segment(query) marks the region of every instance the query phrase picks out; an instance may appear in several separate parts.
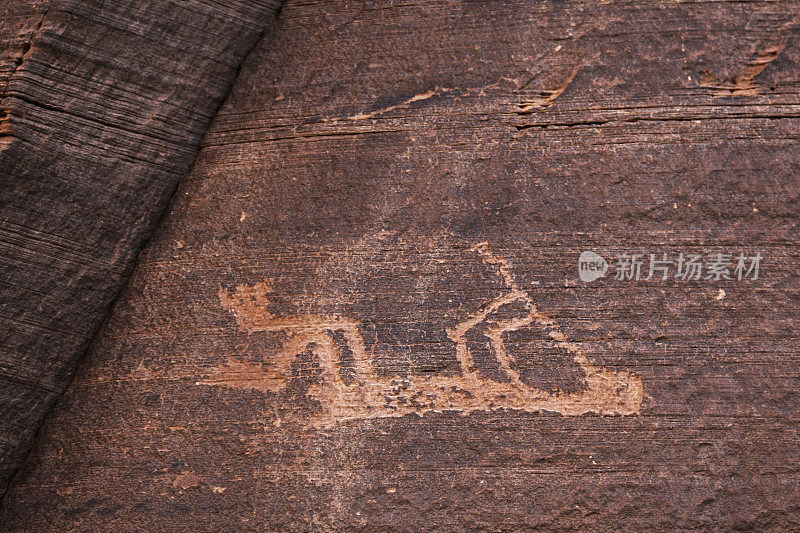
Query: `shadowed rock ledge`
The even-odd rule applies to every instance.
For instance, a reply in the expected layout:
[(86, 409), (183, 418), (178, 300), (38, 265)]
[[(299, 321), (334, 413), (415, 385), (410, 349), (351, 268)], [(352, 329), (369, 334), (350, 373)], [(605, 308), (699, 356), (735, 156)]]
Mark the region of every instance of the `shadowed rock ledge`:
[(0, 303), (0, 492), (0, 496), (29, 447), (42, 418), (63, 390), (105, 316), (135, 258), (194, 159), (200, 135), (223, 100), (239, 66), (279, 8), (279, 0), (228, 2), (196, 1), (4, 0), (0, 9)]

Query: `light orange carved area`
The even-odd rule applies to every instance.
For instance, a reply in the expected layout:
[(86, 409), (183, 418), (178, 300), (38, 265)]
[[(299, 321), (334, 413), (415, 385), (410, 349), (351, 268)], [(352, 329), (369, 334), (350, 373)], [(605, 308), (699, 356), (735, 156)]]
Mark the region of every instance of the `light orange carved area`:
[[(486, 242), (471, 248), (488, 264), (497, 268), (507, 289), (506, 293), (482, 306), (480, 310), (446, 331), (448, 337), (454, 344), (462, 375), (454, 376), (379, 377), (374, 369), (356, 320), (341, 316), (307, 315), (295, 317), (276, 316), (268, 310), (271, 288), (266, 282), (250, 286), (239, 285), (232, 294), (220, 289), (219, 296), (222, 306), (234, 315), (240, 327), (249, 332), (284, 332), (289, 337), (267, 366), (235, 361), (215, 368), (197, 385), (215, 385), (255, 390), (277, 392), (287, 387), (289, 382), (288, 370), (297, 356), (310, 348), (322, 368), (321, 378), (309, 386), (308, 395), (322, 407), (311, 419), (313, 427), (327, 427), (341, 421), (403, 416), (433, 412), (457, 411), (464, 415), (477, 411), (509, 409), (531, 412), (549, 411), (571, 416), (593, 413), (608, 415), (634, 415), (640, 412), (643, 396), (642, 380), (631, 373), (609, 371), (591, 363), (577, 344), (569, 342), (554, 321), (539, 312), (529, 294), (518, 287), (507, 262), (491, 253)], [(544, 329), (557, 346), (567, 351), (585, 375), (586, 388), (577, 392), (549, 391), (533, 387), (523, 382), (514, 366), (515, 360), (504, 344), (504, 334), (535, 324)], [(501, 370), (507, 375), (509, 381), (500, 382), (480, 376), (468, 346), (467, 335), (475, 327), (481, 327)], [(342, 343), (336, 343), (336, 336), (343, 340), (353, 360), (354, 377), (346, 381), (341, 377)], [(520, 309), (513, 318), (502, 318), (501, 310)]]

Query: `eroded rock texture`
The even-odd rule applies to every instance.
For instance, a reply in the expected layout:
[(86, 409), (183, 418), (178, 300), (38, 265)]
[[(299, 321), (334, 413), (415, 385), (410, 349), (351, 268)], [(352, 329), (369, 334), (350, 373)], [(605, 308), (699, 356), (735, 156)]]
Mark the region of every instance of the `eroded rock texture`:
[[(790, 529), (800, 527), (798, 460), (798, 166), (800, 42), (797, 2), (452, 2), (291, 2), (241, 70), (231, 95), (205, 135), (199, 157), (81, 370), (44, 427), (37, 445), (4, 501), (2, 520), (11, 530), (92, 529), (343, 531)], [(576, 261), (584, 249), (612, 257), (619, 253), (764, 255), (760, 277), (739, 280), (620, 279), (579, 282)]]
[(106, 314), (139, 249), (164, 210), (178, 180), (185, 175), (195, 157), (198, 139), (223, 99), (240, 64), (278, 8), (278, 0), (245, 1), (228, 4), (209, 1), (64, 1), (3, 0), (0, 10), (0, 303), (0, 495), (28, 449), (43, 416), (64, 388)]

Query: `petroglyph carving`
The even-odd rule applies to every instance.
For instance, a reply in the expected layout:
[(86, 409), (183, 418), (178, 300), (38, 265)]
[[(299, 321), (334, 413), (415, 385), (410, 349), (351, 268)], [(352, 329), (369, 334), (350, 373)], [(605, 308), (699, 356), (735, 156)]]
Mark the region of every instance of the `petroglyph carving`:
[[(239, 325), (248, 332), (283, 332), (288, 338), (267, 366), (234, 361), (213, 369), (209, 377), (197, 383), (276, 392), (288, 387), (290, 366), (298, 355), (309, 349), (318, 360), (323, 373), (308, 387), (308, 395), (319, 403), (321, 410), (312, 417), (311, 424), (316, 427), (325, 427), (341, 421), (400, 416), (433, 412), (457, 411), (464, 415), (477, 411), (511, 409), (529, 412), (550, 411), (572, 416), (590, 413), (609, 415), (632, 415), (640, 413), (643, 391), (641, 379), (631, 373), (610, 371), (591, 363), (578, 345), (568, 341), (555, 322), (540, 312), (529, 294), (519, 288), (506, 261), (492, 254), (485, 242), (472, 248), (486, 263), (496, 268), (503, 280), (506, 292), (483, 306), (475, 313), (445, 332), (454, 344), (461, 375), (378, 376), (369, 356), (357, 321), (343, 316), (306, 315), (294, 317), (277, 316), (268, 310), (271, 287), (265, 283), (237, 287), (233, 294), (221, 289), (219, 295), (222, 306), (234, 315)], [(566, 351), (583, 372), (586, 388), (577, 392), (549, 391), (533, 387), (523, 382), (504, 341), (504, 334), (532, 325), (543, 329), (555, 345)], [(483, 377), (476, 367), (469, 341), (477, 335), (484, 337), (507, 380), (500, 381)], [(344, 356), (354, 368), (346, 382), (340, 371)]]

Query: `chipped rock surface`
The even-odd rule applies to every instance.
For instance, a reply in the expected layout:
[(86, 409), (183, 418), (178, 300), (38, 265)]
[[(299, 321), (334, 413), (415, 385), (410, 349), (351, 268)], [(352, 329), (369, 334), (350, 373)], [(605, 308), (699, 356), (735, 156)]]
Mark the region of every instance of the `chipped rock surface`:
[[(800, 527), (798, 325), (800, 46), (796, 2), (551, 2), (531, 1), (288, 2), (242, 67), (228, 98), (206, 131), (196, 160), (72, 383), (41, 430), (38, 442), (3, 500), (0, 521), (8, 530), (269, 530), (273, 531), (790, 530)], [(617, 279), (610, 273), (587, 284), (578, 278), (578, 257), (587, 249), (608, 260), (620, 254), (761, 254), (765, 259), (758, 279)]]

